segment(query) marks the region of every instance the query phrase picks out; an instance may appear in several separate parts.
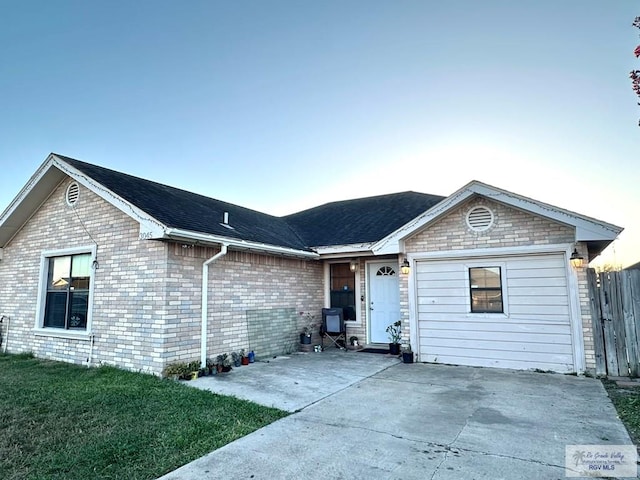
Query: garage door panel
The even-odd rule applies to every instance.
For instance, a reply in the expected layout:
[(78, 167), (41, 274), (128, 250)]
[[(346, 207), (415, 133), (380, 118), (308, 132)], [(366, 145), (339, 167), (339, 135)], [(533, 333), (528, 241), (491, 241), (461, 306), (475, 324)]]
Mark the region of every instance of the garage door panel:
[(565, 278), (565, 269), (562, 267), (555, 268), (535, 269), (535, 271), (532, 269), (509, 269), (508, 274), (509, 279), (522, 278), (530, 278), (535, 273), (536, 278)]
[(508, 258), (509, 268), (515, 270), (520, 270), (524, 269), (528, 270), (535, 269), (558, 268), (562, 269), (565, 267), (563, 257), (555, 255), (550, 256), (548, 255), (531, 255), (527, 256), (520, 256)]
[(570, 335), (572, 330), (566, 325), (555, 323), (520, 324), (512, 322), (507, 322), (498, 324), (494, 323), (485, 323), (470, 325), (463, 323), (456, 323), (444, 321), (430, 321), (427, 323), (421, 323), (420, 331), (421, 335), (425, 335), (429, 337), (438, 337), (446, 334), (445, 332), (450, 331), (454, 334), (458, 334), (481, 335), (485, 333), (491, 335), (496, 335), (502, 333), (519, 335), (526, 334), (547, 335), (551, 336), (558, 335)]
[(440, 288), (444, 289), (449, 288), (455, 288), (460, 286), (460, 282), (464, 279), (460, 278), (451, 278), (446, 280), (440, 279), (435, 279), (419, 281), (417, 285), (433, 285), (429, 288)]
[(566, 304), (566, 290), (557, 286), (544, 285), (536, 286), (530, 286), (522, 287), (512, 286), (509, 282), (508, 289), (509, 300), (518, 297), (557, 297), (564, 298)]
[(433, 288), (429, 289), (423, 288), (418, 289), (418, 297), (429, 297), (433, 298), (442, 297), (456, 297), (465, 298), (469, 295), (469, 291), (465, 288), (456, 288), (454, 286), (446, 288)]
[(512, 369), (537, 369), (545, 371), (552, 371), (564, 373), (573, 372), (573, 363), (553, 363), (542, 360), (529, 362), (524, 360), (520, 361), (512, 361), (505, 359), (495, 359), (475, 358), (465, 357), (457, 355), (425, 355), (420, 361), (436, 363), (440, 363), (456, 365), (466, 365), (484, 367)]
[(527, 276), (514, 278), (510, 276), (507, 278), (508, 286), (510, 290), (516, 287), (562, 287), (566, 285), (566, 279), (563, 277), (557, 278), (559, 277), (533, 277)]
[[(420, 357), (423, 361), (433, 361), (485, 366), (501, 366), (505, 368), (537, 368), (564, 372), (573, 370), (573, 350), (565, 255), (557, 253), (551, 254), (440, 260), (436, 261), (420, 260), (416, 263), (416, 307)], [(501, 265), (505, 314), (475, 314), (470, 312), (468, 267), (482, 264), (486, 266)]]
[[(549, 333), (527, 332), (514, 332), (476, 331), (471, 332), (462, 330), (449, 330), (425, 329), (421, 334), (420, 343), (426, 345), (433, 345), (435, 335), (438, 335), (438, 341), (442, 340), (444, 344), (454, 340), (477, 342), (503, 342), (516, 344), (520, 342), (545, 345), (549, 343)], [(554, 335), (553, 340), (555, 345), (567, 345), (571, 348), (571, 332), (559, 332)]]
[(472, 324), (462, 321), (455, 321), (439, 318), (419, 321), (419, 327), (420, 331), (428, 331), (430, 336), (432, 335), (436, 336), (441, 334), (437, 330), (448, 331), (446, 330), (468, 332), (490, 332), (495, 333), (502, 332), (525, 333), (538, 333), (548, 335), (559, 335), (570, 334), (570, 329), (568, 325), (555, 322), (518, 323), (511, 320), (503, 322), (485, 322), (479, 323), (475, 322)]
[[(541, 313), (534, 314), (529, 313), (525, 314), (512, 314), (508, 317), (503, 317), (495, 320), (487, 320), (501, 326), (506, 321), (524, 325), (530, 324), (533, 325), (541, 324), (539, 325), (549, 324), (554, 325), (563, 324), (568, 326), (566, 315), (540, 314)], [(417, 319), (422, 325), (424, 321), (433, 322), (441, 321), (448, 322), (462, 322), (469, 321), (476, 324), (486, 321), (488, 317), (482, 317), (467, 313), (467, 311), (450, 313), (419, 310), (417, 315)], [(473, 329), (475, 327), (471, 324), (469, 328)]]
[[(535, 305), (535, 312), (539, 314), (566, 316), (570, 315), (569, 314), (569, 309), (568, 305)], [(510, 314), (517, 315), (527, 315), (528, 313), (532, 313), (532, 309), (531, 305), (510, 305)]]
[(494, 343), (486, 341), (460, 340), (457, 344), (455, 341), (447, 342), (441, 342), (436, 347), (425, 344), (426, 351), (437, 351), (446, 354), (453, 349), (454, 351), (462, 346), (465, 346), (465, 352), (475, 352), (474, 355), (489, 358), (501, 359), (505, 358), (513, 360), (517, 358), (521, 359), (537, 358), (546, 362), (549, 358), (560, 359), (563, 361), (571, 361), (572, 357), (572, 351), (571, 344), (554, 345), (541, 343), (527, 343), (521, 344), (517, 343), (501, 342)]
[(418, 271), (416, 278), (418, 282), (427, 281), (431, 282), (434, 281), (448, 281), (458, 281), (465, 278), (464, 271), (463, 269), (459, 268), (453, 271)]
[(488, 359), (501, 361), (524, 362), (535, 364), (541, 363), (556, 364), (573, 364), (572, 355), (568, 354), (554, 354), (534, 352), (510, 351), (509, 352), (498, 350), (485, 350), (476, 348), (462, 349), (454, 346), (452, 347), (438, 347), (437, 352), (435, 350), (433, 355), (438, 356), (455, 356), (466, 357), (470, 359)]
[(453, 302), (450, 304), (441, 303), (435, 304), (420, 304), (420, 312), (428, 315), (437, 314), (455, 314), (458, 316), (467, 314), (467, 310), (466, 306), (458, 303)]
[(528, 313), (526, 314), (511, 314), (510, 318), (515, 321), (519, 321), (529, 323), (538, 323), (559, 324), (566, 325), (569, 329), (569, 324), (567, 320), (567, 316), (563, 314), (546, 314), (538, 313), (534, 314)]
[(560, 295), (550, 296), (552, 295), (544, 296), (526, 296), (522, 295), (518, 296), (509, 294), (508, 301), (511, 309), (515, 305), (532, 306), (536, 307), (528, 310), (537, 313), (539, 305), (557, 306), (567, 306), (568, 299), (564, 296)]

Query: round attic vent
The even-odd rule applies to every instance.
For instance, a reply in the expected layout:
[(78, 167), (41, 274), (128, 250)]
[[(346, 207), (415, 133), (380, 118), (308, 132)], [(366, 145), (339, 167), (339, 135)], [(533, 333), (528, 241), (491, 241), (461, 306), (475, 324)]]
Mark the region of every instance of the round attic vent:
[(73, 206), (77, 203), (79, 196), (79, 187), (77, 183), (73, 182), (67, 187), (65, 198), (67, 205)]
[(482, 206), (478, 206), (471, 209), (467, 214), (466, 220), (468, 225), (471, 230), (478, 232), (486, 231), (488, 229), (493, 225), (494, 217), (493, 212), (486, 207)]

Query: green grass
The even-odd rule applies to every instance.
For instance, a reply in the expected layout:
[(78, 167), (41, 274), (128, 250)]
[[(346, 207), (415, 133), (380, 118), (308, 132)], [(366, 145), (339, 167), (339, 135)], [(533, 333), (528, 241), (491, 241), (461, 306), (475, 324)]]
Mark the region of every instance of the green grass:
[(618, 387), (614, 381), (602, 380), (603, 384), (617, 411), (618, 415), (627, 429), (632, 440), (636, 445), (640, 445), (640, 386), (636, 387)]
[(90, 368), (50, 361), (38, 360), (26, 355), (0, 355), (0, 478), (4, 480), (41, 479), (153, 479), (278, 419), (287, 416), (286, 412), (203, 391), (172, 381), (109, 367)]

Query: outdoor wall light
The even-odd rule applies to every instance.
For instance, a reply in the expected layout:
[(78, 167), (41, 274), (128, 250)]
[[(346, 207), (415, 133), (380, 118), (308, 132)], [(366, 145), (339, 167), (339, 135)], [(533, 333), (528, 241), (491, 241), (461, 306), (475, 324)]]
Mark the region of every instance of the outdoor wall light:
[(582, 267), (583, 265), (584, 258), (578, 253), (576, 248), (574, 248), (574, 250), (572, 254), (571, 253), (570, 261), (572, 266), (577, 269)]
[(350, 263), (349, 267), (351, 272), (356, 272), (358, 268), (358, 261), (356, 260), (352, 260)]
[(401, 273), (405, 275), (409, 274), (410, 270), (410, 265), (407, 259), (405, 258), (400, 268), (401, 269)]

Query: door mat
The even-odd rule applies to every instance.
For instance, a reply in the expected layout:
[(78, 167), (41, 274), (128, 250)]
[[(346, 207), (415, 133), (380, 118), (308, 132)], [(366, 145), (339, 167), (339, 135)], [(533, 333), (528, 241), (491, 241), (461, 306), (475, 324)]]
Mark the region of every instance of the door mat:
[(363, 348), (365, 349), (358, 350), (358, 352), (371, 353), (385, 354), (389, 354), (389, 350), (388, 349), (380, 348)]

